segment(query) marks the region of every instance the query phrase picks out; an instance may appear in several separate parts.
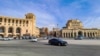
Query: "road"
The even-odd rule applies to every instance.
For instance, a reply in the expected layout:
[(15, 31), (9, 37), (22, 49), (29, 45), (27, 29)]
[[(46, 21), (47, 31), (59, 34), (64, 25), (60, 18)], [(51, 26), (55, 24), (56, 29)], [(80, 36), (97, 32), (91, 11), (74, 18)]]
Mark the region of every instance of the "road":
[(32, 42), (31, 42), (28, 40), (13, 40), (11, 41), (0, 41), (0, 56), (100, 56), (100, 46), (98, 45), (84, 45), (74, 44), (70, 44), (67, 46), (56, 46), (48, 45), (48, 43), (46, 42), (42, 42), (45, 40), (38, 41), (40, 42), (34, 42), (36, 43)]

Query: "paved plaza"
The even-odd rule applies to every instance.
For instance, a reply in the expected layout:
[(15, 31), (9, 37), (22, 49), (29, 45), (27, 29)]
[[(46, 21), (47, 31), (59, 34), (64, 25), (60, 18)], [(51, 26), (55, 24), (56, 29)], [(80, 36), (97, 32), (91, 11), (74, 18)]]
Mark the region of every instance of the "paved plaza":
[(48, 40), (40, 40), (37, 42), (30, 42), (30, 40), (18, 40), (4, 41), (0, 41), (0, 56), (100, 56), (100, 40), (79, 40), (67, 39), (63, 39), (69, 43), (69, 45), (67, 46), (56, 46), (48, 45), (48, 41), (47, 43)]

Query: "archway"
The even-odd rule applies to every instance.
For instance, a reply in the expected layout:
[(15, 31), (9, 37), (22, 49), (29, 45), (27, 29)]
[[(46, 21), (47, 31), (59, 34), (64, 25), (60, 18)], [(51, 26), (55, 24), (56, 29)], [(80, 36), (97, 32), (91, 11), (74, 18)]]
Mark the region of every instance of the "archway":
[(16, 33), (21, 33), (21, 28), (17, 27), (19, 28), (16, 28)]
[(8, 33), (13, 33), (13, 28), (11, 27), (8, 28)]
[(78, 34), (78, 36), (83, 36), (82, 31), (79, 31)]
[(5, 36), (2, 34), (0, 34), (0, 38), (3, 38)]
[(5, 27), (0, 27), (0, 33), (4, 33), (5, 29)]
[(83, 35), (82, 31), (79, 31), (78, 34), (78, 39), (83, 39)]

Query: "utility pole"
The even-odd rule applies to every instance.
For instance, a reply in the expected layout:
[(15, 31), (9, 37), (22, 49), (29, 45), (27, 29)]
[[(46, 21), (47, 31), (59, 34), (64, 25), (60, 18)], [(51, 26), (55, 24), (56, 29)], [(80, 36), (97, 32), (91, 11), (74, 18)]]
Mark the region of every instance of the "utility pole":
[(59, 38), (58, 31), (58, 23), (57, 25), (57, 30), (56, 28), (57, 32), (57, 38)]

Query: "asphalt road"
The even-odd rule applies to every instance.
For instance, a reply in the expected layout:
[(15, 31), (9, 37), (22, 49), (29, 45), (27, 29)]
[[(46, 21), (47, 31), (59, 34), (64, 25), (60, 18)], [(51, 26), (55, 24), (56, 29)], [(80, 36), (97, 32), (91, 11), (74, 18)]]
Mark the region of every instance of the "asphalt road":
[(73, 45), (75, 44), (70, 44), (67, 46), (56, 46), (48, 45), (48, 43), (46, 42), (42, 42), (40, 41), (35, 43), (31, 42), (28, 40), (15, 40), (11, 41), (0, 41), (0, 56), (100, 56), (100, 46), (95, 46), (97, 45), (93, 46), (95, 45), (75, 45), (77, 44)]

